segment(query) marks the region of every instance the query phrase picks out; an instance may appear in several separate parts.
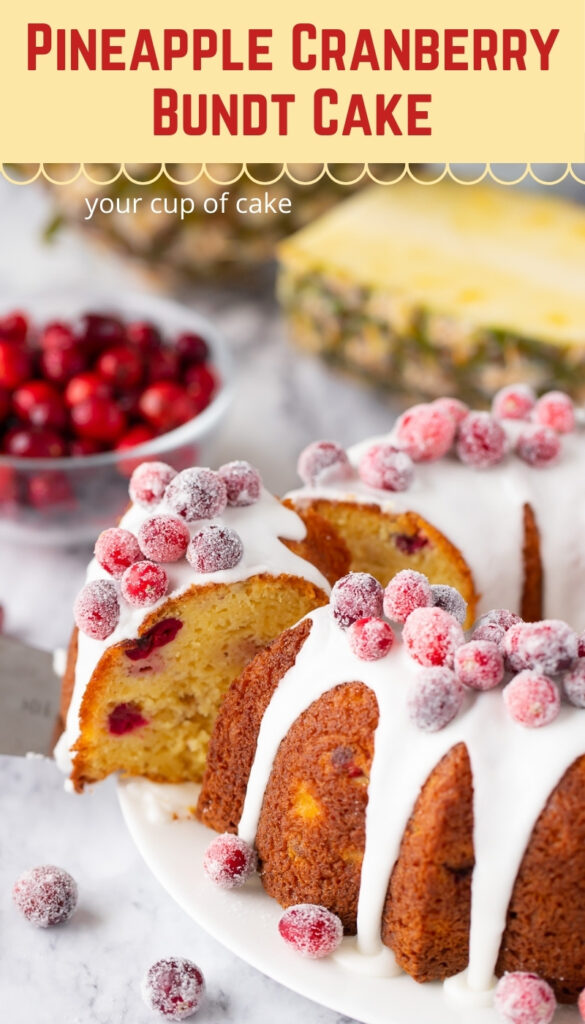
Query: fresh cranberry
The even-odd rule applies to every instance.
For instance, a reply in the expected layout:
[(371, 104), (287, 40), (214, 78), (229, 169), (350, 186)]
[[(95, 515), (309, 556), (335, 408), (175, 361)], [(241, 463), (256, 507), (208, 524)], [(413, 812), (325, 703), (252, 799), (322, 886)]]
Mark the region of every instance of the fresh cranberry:
[(435, 584), (431, 586), (432, 602), (433, 605), (443, 609), (455, 618), (462, 624), (464, 623), (467, 615), (467, 603), (456, 588), (442, 584)]
[(147, 360), (148, 381), (151, 385), (164, 381), (176, 381), (179, 376), (179, 363), (177, 355), (175, 351), (167, 346), (161, 346), (150, 353)]
[(111, 390), (107, 383), (96, 373), (92, 371), (85, 371), (71, 378), (67, 384), (64, 394), (66, 403), (70, 408), (89, 398), (96, 396), (103, 397), (111, 397)]
[(110, 733), (114, 735), (123, 735), (133, 731), (149, 723), (143, 715), (140, 706), (131, 702), (117, 705), (108, 715), (108, 728)]
[(244, 551), (242, 540), (235, 531), (226, 527), (212, 524), (195, 533), (191, 540), (187, 549), (187, 561), (197, 572), (206, 573), (230, 569), (241, 561)]
[(23, 458), (60, 458), (66, 454), (66, 446), (62, 437), (53, 430), (30, 427), (31, 428), (15, 428), (9, 431), (5, 438), (5, 451), (12, 456)]
[(121, 592), (128, 604), (137, 607), (149, 606), (164, 597), (167, 592), (169, 584), (167, 573), (161, 566), (149, 561), (138, 561), (125, 570), (121, 578)]
[(383, 609), (383, 589), (378, 581), (370, 574), (358, 572), (351, 572), (336, 582), (331, 592), (330, 602), (333, 615), (340, 628), (347, 628), (358, 619), (370, 617), (381, 617)]
[(194, 403), (198, 413), (208, 406), (218, 386), (218, 382), (216, 374), (209, 365), (205, 364), (188, 367), (185, 373), (185, 380), (188, 392), (191, 399)]
[(208, 359), (210, 354), (208, 345), (204, 338), (197, 334), (191, 332), (187, 332), (179, 335), (176, 340), (175, 345), (178, 356), (184, 365), (195, 365), (203, 363)]
[(147, 559), (157, 562), (172, 562), (176, 561), (184, 556), (190, 540), (190, 533), (183, 520), (173, 515), (167, 514), (158, 514), (144, 521), (138, 530), (138, 541), (143, 554)]
[(406, 621), (403, 632), (403, 642), (411, 657), (424, 666), (433, 666), (452, 665), (456, 649), (464, 643), (464, 635), (460, 623), (440, 607), (419, 607), (412, 612)]
[(12, 405), (10, 392), (7, 388), (0, 387), (0, 423), (2, 423), (8, 416), (11, 410)]
[(414, 468), (413, 463), (409, 455), (389, 444), (379, 443), (370, 447), (360, 461), (358, 468), (358, 473), (362, 481), (371, 487), (396, 492), (400, 492), (408, 489), (412, 483), (414, 476)]
[(148, 1007), (162, 1016), (173, 1021), (180, 1021), (192, 1015), (199, 1009), (205, 993), (205, 983), (203, 974), (197, 965), (188, 959), (176, 957), (169, 957), (158, 961), (149, 968), (142, 983), (142, 992), (144, 1000)]
[(215, 884), (224, 889), (232, 889), (242, 885), (257, 871), (257, 856), (254, 848), (237, 836), (229, 833), (225, 833), (216, 837), (206, 849), (203, 861), (203, 870), (207, 877)]
[(61, 868), (51, 865), (44, 865), (27, 870), (18, 878), (13, 887), (12, 894), (14, 902), (27, 921), (39, 928), (49, 927), (68, 921), (76, 909), (78, 897), (78, 887), (72, 876)]
[(16, 311), (6, 315), (0, 319), (0, 339), (15, 343), (22, 344), (26, 339), (28, 331), (28, 321), (25, 315), (21, 311)]
[(80, 402), (71, 409), (71, 420), (74, 428), (80, 436), (107, 443), (116, 442), (126, 429), (125, 417), (114, 401), (110, 398), (95, 395)]
[(0, 386), (11, 391), (23, 384), (31, 375), (33, 367), (33, 362), (31, 354), (26, 348), (15, 345), (8, 341), (0, 340)]
[(132, 501), (144, 508), (149, 508), (160, 503), (169, 484), (177, 475), (173, 467), (162, 462), (142, 462), (132, 473), (129, 486), (129, 494)]
[(147, 388), (142, 394), (139, 401), (139, 411), (146, 421), (157, 430), (162, 433), (172, 430), (193, 418), (197, 411), (193, 401), (183, 387), (170, 381), (161, 381)]
[(189, 522), (201, 519), (207, 519), (221, 515), (227, 506), (227, 491), (225, 483), (218, 473), (205, 468), (194, 467), (184, 470), (175, 476), (169, 484), (165, 494), (165, 498), (170, 509)]
[(454, 673), (449, 668), (442, 666), (427, 669), (417, 678), (415, 686), (411, 689), (408, 700), (409, 716), (416, 726), (425, 732), (434, 732), (446, 727), (458, 713), (464, 700), (464, 688)]
[(96, 350), (107, 348), (123, 343), (125, 338), (125, 330), (121, 321), (117, 317), (94, 313), (88, 313), (82, 317), (80, 334), (83, 342)]
[(156, 435), (154, 431), (149, 427), (143, 424), (137, 424), (129, 429), (120, 439), (116, 445), (116, 449), (121, 451), (136, 447), (139, 445), (145, 444), (152, 440)]
[(74, 438), (69, 442), (68, 449), (68, 454), (75, 457), (83, 457), (98, 454), (104, 451), (104, 446), (97, 441), (87, 438)]
[(533, 420), (538, 424), (562, 434), (572, 432), (575, 428), (575, 412), (573, 403), (568, 394), (560, 391), (552, 391), (543, 395), (537, 402), (533, 412)]
[(58, 321), (54, 321), (45, 325), (40, 335), (40, 345), (43, 350), (63, 349), (76, 347), (78, 343), (78, 339), (72, 327), (68, 324)]
[(96, 541), (94, 552), (97, 561), (107, 572), (115, 578), (121, 578), (126, 569), (134, 563), (142, 559), (142, 553), (137, 539), (133, 533), (126, 529), (113, 527), (102, 531)]
[(44, 381), (37, 380), (28, 382), (20, 386), (13, 395), (13, 405), (14, 411), (19, 418), (29, 425), (37, 427), (47, 427), (61, 430), (66, 426), (67, 415), (64, 403), (60, 395), (53, 386)]
[(494, 1006), (501, 1020), (506, 1024), (551, 1024), (557, 1005), (553, 990), (547, 982), (535, 973), (521, 972), (511, 972), (504, 975), (497, 983), (494, 998)]
[(340, 918), (324, 907), (312, 904), (297, 904), (285, 910), (279, 921), (278, 928), (281, 937), (298, 952), (307, 957), (314, 959), (325, 957), (336, 950), (343, 938), (343, 926)]
[(318, 441), (310, 444), (300, 454), (297, 466), (298, 473), (304, 483), (309, 486), (326, 485), (349, 479), (352, 474), (352, 468), (345, 450), (339, 445), (334, 442), (324, 441)]
[(0, 465), (0, 505), (11, 506), (17, 503), (19, 495), (19, 478), (17, 472), (10, 466), (4, 465)]
[(513, 626), (507, 631), (504, 642), (504, 648), (511, 668), (516, 671), (524, 669), (537, 669), (545, 673), (555, 673), (569, 668), (578, 655), (578, 638), (574, 631), (564, 622), (552, 619), (529, 623), (521, 622)]
[(162, 341), (160, 333), (158, 329), (154, 324), (143, 321), (135, 321), (126, 325), (126, 338), (129, 343), (141, 352), (150, 354), (160, 347)]
[(75, 622), (80, 631), (95, 639), (104, 640), (113, 633), (118, 624), (120, 613), (120, 607), (115, 584), (111, 581), (99, 579), (88, 582), (79, 593), (74, 603), (74, 614)]
[(351, 650), (360, 659), (370, 661), (378, 660), (386, 656), (392, 648), (394, 640), (394, 634), (390, 625), (380, 618), (369, 617), (356, 620), (348, 629), (348, 639)]
[(182, 620), (170, 617), (162, 620), (140, 637), (125, 648), (124, 652), (126, 657), (133, 661), (143, 660), (148, 657), (154, 649), (165, 646), (173, 641), (183, 625)]
[(548, 427), (540, 426), (528, 426), (517, 438), (515, 448), (516, 454), (526, 463), (536, 468), (545, 468), (553, 464), (557, 461), (561, 451), (561, 442), (557, 433)]
[(99, 357), (96, 364), (96, 370), (101, 378), (118, 390), (123, 391), (137, 386), (141, 381), (143, 373), (143, 361), (138, 352), (129, 347), (120, 345), (105, 350)]
[(394, 622), (404, 622), (416, 608), (427, 607), (433, 604), (432, 591), (428, 578), (424, 575), (409, 568), (401, 571), (394, 576), (385, 589), (383, 606), (385, 615)]
[(260, 497), (262, 485), (260, 473), (247, 461), (240, 460), (225, 464), (219, 468), (218, 474), (226, 486), (228, 505), (232, 507), (244, 507), (254, 504)]
[(451, 414), (433, 404), (419, 404), (408, 409), (398, 420), (395, 429), (395, 435), (399, 446), (405, 450), (415, 462), (433, 461), (442, 457), (450, 450), (455, 436), (456, 424)]
[(45, 378), (55, 384), (64, 385), (73, 377), (82, 372), (86, 366), (86, 354), (79, 345), (68, 348), (53, 348), (47, 349), (41, 354), (40, 363), (43, 374)]
[(576, 707), (585, 708), (585, 660), (581, 657), (572, 669), (563, 676), (563, 687), (569, 701)]
[(450, 415), (458, 426), (470, 411), (468, 406), (463, 402), (458, 399), (451, 397), (442, 397), (435, 400), (431, 403), (434, 407), (439, 408), (441, 411)]
[(34, 474), (28, 481), (27, 488), (28, 500), (31, 506), (38, 508), (47, 508), (58, 505), (68, 505), (72, 507), (74, 503), (74, 497), (67, 474), (55, 471)]
[(504, 658), (498, 646), (494, 643), (478, 640), (473, 640), (459, 647), (455, 653), (454, 667), (457, 677), (461, 683), (473, 689), (482, 691), (494, 688), (502, 681), (504, 674)]
[(456, 447), (457, 455), (462, 462), (475, 468), (485, 469), (494, 466), (501, 462), (507, 453), (508, 445), (506, 433), (498, 421), (488, 413), (482, 412), (471, 412), (459, 426)]
[(551, 679), (546, 676), (530, 670), (525, 670), (517, 674), (503, 690), (503, 695), (506, 707), (511, 717), (518, 723), (526, 727), (534, 728), (546, 725), (553, 721), (558, 715), (560, 708), (560, 694), (557, 686)]
[(532, 388), (525, 384), (517, 384), (504, 387), (495, 394), (492, 404), (492, 415), (498, 419), (524, 420), (528, 418), (534, 407), (536, 401), (536, 397)]

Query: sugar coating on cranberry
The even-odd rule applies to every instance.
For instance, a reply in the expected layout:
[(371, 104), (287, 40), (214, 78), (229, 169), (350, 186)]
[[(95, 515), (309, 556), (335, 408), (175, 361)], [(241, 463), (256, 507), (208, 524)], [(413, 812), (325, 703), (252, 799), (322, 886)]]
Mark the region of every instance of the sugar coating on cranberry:
[(556, 1011), (556, 998), (550, 985), (536, 973), (522, 972), (511, 972), (504, 975), (497, 983), (494, 996), (494, 1006), (501, 1019), (507, 1024), (550, 1024)]
[(262, 481), (259, 471), (248, 462), (243, 460), (237, 460), (223, 465), (219, 468), (218, 473), (226, 487), (228, 507), (244, 507), (254, 504), (260, 497), (262, 485)]
[(501, 627), (504, 632), (522, 621), (521, 617), (508, 609), (496, 608), (498, 609), (491, 609), (482, 615), (478, 620), (477, 625), (481, 626), (489, 624), (493, 624)]
[(103, 531), (98, 537), (94, 551), (96, 559), (101, 566), (111, 575), (115, 578), (120, 578), (129, 566), (142, 558), (142, 552), (137, 539), (132, 532), (122, 528), (110, 528)]
[(464, 643), (464, 634), (460, 624), (452, 615), (437, 607), (424, 607), (415, 609), (406, 621), (403, 632), (403, 642), (410, 656), (424, 667), (452, 665), (456, 649)]
[(585, 659), (580, 659), (572, 669), (564, 675), (562, 681), (564, 691), (570, 703), (579, 708), (585, 708)]
[(450, 415), (457, 425), (466, 417), (470, 410), (468, 406), (460, 400), (452, 397), (442, 397), (435, 400), (431, 403), (433, 406)]
[(412, 460), (408, 454), (387, 443), (378, 443), (369, 448), (359, 462), (358, 473), (362, 481), (371, 487), (394, 492), (400, 492), (408, 489), (414, 479), (414, 466)]
[(577, 1004), (578, 1010), (583, 1021), (585, 1021), (585, 988), (580, 992)]
[(501, 388), (494, 397), (492, 404), (492, 413), (497, 419), (526, 420), (535, 406), (536, 396), (532, 388), (526, 384), (515, 384)]
[(398, 443), (410, 456), (415, 462), (436, 460), (444, 456), (450, 449), (455, 438), (456, 423), (451, 413), (434, 404), (420, 404), (412, 407), (402, 414), (396, 424), (395, 435)]
[(298, 474), (306, 485), (324, 485), (348, 479), (352, 474), (352, 468), (345, 450), (339, 445), (334, 442), (326, 441), (317, 441), (308, 445), (300, 454), (297, 465)]
[(535, 423), (542, 425), (562, 434), (572, 432), (575, 428), (575, 412), (573, 403), (568, 394), (560, 391), (552, 391), (543, 395), (536, 404), (532, 417)]
[(212, 524), (202, 529), (193, 536), (187, 549), (186, 556), (189, 563), (197, 572), (206, 573), (230, 569), (236, 566), (242, 559), (244, 552), (243, 542), (237, 532), (227, 527)]
[(183, 520), (170, 514), (162, 513), (145, 520), (140, 527), (138, 533), (138, 542), (143, 555), (148, 559), (155, 562), (173, 562), (183, 557), (187, 549), (190, 539), (190, 533)]
[(297, 904), (286, 909), (279, 920), (278, 929), (284, 941), (302, 955), (312, 959), (317, 959), (327, 956), (337, 949), (343, 939), (343, 925), (339, 917), (324, 907), (312, 904)]
[(101, 579), (88, 582), (77, 595), (74, 606), (74, 620), (79, 630), (93, 639), (104, 640), (112, 634), (118, 625), (120, 614), (120, 608), (116, 586), (113, 582)]
[(203, 973), (195, 963), (185, 958), (177, 957), (169, 957), (160, 960), (150, 966), (142, 982), (142, 992), (143, 998), (148, 1007), (167, 1019), (173, 1021), (181, 1021), (191, 1016), (200, 1008), (205, 992), (205, 983)]
[(514, 625), (507, 631), (504, 642), (504, 649), (511, 668), (516, 671), (527, 669), (537, 669), (545, 673), (554, 674), (569, 668), (578, 655), (578, 638), (574, 631), (564, 622), (550, 619), (532, 623), (521, 622)]
[(474, 639), (460, 646), (455, 652), (454, 669), (458, 679), (464, 685), (473, 689), (483, 691), (491, 689), (499, 685), (504, 676), (504, 660), (503, 655), (496, 643)]
[(374, 577), (366, 573), (354, 572), (346, 575), (336, 582), (331, 593), (330, 602), (333, 615), (337, 623), (343, 628), (347, 628), (358, 619), (369, 617), (381, 617), (383, 609), (383, 589), (379, 583)]
[(44, 928), (66, 922), (76, 909), (78, 897), (78, 887), (72, 876), (61, 868), (51, 865), (42, 865), (26, 871), (16, 880), (12, 891), (13, 901), (26, 920), (37, 927)]
[(173, 467), (162, 462), (145, 462), (136, 467), (130, 479), (129, 492), (131, 500), (142, 507), (148, 508), (159, 503), (164, 496), (166, 488), (177, 474)]
[(560, 708), (560, 695), (559, 690), (555, 683), (548, 677), (531, 670), (524, 670), (516, 675), (503, 690), (504, 701), (509, 714), (516, 722), (526, 727), (534, 728), (546, 725), (553, 721), (558, 715)]
[(457, 589), (451, 586), (443, 584), (434, 584), (431, 586), (432, 604), (443, 609), (463, 624), (467, 615), (467, 603)]
[(444, 666), (427, 669), (421, 673), (415, 684), (411, 689), (408, 699), (408, 709), (411, 720), (420, 729), (427, 732), (435, 732), (445, 727), (458, 714), (464, 699), (464, 687), (453, 672)]
[(501, 462), (507, 453), (508, 445), (506, 433), (498, 421), (487, 412), (471, 412), (459, 426), (456, 447), (457, 455), (462, 462), (474, 468), (484, 469), (489, 468)]
[(544, 426), (532, 425), (523, 430), (516, 440), (515, 451), (519, 458), (531, 466), (537, 468), (545, 468), (553, 464), (558, 460), (561, 450), (561, 442), (557, 433), (550, 428)]
[(350, 647), (353, 653), (360, 659), (370, 661), (378, 660), (386, 656), (392, 648), (394, 641), (394, 634), (391, 626), (382, 619), (373, 617), (359, 619), (350, 625), (347, 632)]
[(203, 860), (203, 870), (207, 877), (215, 884), (224, 889), (231, 889), (241, 886), (256, 872), (258, 864), (257, 855), (254, 849), (242, 839), (236, 835), (226, 833), (216, 837), (207, 848)]
[(215, 472), (206, 468), (196, 467), (184, 470), (175, 476), (167, 488), (165, 496), (169, 508), (188, 522), (215, 517), (222, 514), (227, 505), (227, 489), (224, 480)]
[(425, 575), (414, 570), (407, 569), (399, 572), (390, 581), (384, 591), (383, 609), (386, 616), (394, 622), (404, 622), (415, 609), (433, 605), (432, 589), (428, 579)]
[(580, 658), (585, 657), (585, 632), (582, 632), (578, 637), (578, 657)]
[(136, 607), (144, 607), (155, 603), (167, 593), (169, 582), (166, 571), (161, 566), (150, 561), (143, 560), (135, 563), (126, 570), (121, 579), (121, 589), (122, 595), (129, 605)]

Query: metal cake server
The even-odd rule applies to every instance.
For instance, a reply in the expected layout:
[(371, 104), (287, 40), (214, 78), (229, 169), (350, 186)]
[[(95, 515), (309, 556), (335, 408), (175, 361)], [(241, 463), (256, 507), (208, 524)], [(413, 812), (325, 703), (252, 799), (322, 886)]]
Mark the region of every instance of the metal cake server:
[(28, 752), (47, 756), (51, 754), (56, 734), (56, 727), (59, 713), (60, 683), (54, 671), (52, 653), (33, 648), (11, 638), (0, 636), (0, 754), (25, 756)]

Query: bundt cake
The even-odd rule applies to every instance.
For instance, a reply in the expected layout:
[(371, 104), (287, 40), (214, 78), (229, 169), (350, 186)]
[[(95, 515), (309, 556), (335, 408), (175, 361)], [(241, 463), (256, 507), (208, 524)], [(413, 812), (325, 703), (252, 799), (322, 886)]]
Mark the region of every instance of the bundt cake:
[(496, 606), (506, 606), (530, 620), (552, 615), (564, 618), (580, 629), (585, 623), (585, 563), (581, 555), (582, 511), (585, 506), (585, 447), (571, 400), (564, 393), (550, 392), (537, 400), (529, 386), (508, 387), (496, 395), (491, 413), (470, 411), (463, 403), (449, 398), (412, 407), (403, 414), (388, 435), (363, 441), (346, 451), (331, 442), (315, 442), (302, 453), (298, 467), (305, 485), (287, 496), (297, 510), (312, 509), (328, 520), (348, 545), (352, 570), (372, 573), (384, 586), (395, 573), (408, 566), (426, 574), (433, 582), (454, 585), (469, 603), (468, 626), (476, 615)]
[(210, 734), (220, 701), (229, 684), (260, 649), (307, 612), (326, 602), (331, 583), (347, 570), (347, 551), (324, 519), (287, 508), (263, 488), (259, 474), (246, 462), (233, 462), (215, 472), (197, 467), (178, 473), (163, 463), (144, 463), (135, 470), (130, 483), (131, 505), (118, 526), (101, 534), (75, 607), (76, 630), (71, 641), (63, 685), (63, 717), (67, 725), (55, 752), (77, 791), (116, 770), (164, 782), (196, 781), (201, 778)]
[(398, 967), (420, 982), (443, 979), (465, 999), (485, 1006), (493, 999), (493, 978), (509, 972), (534, 972), (551, 986), (560, 1002), (575, 1002), (585, 982), (585, 643), (560, 619), (528, 623), (502, 608), (488, 612), (467, 639), (460, 623), (465, 610), (459, 596), (443, 586), (441, 608), (423, 574), (404, 569), (383, 590), (371, 576), (351, 574), (334, 586), (330, 607), (317, 608), (258, 655), (229, 689), (214, 729), (196, 815), (202, 823), (256, 848), (264, 887), (284, 907), (325, 908), (341, 920), (346, 935), (358, 933), (342, 963), (366, 954), (391, 974)]

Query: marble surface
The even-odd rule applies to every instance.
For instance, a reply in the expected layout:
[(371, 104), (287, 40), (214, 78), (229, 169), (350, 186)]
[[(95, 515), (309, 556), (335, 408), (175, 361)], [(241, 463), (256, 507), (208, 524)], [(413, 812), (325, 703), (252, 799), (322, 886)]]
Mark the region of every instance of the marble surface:
[[(209, 979), (209, 999), (197, 1018), (202, 1024), (296, 1022), (302, 1017), (307, 1024), (340, 1024), (342, 1018), (278, 986), (228, 953), (189, 920), (162, 891), (136, 853), (122, 823), (113, 784), (106, 783), (84, 799), (65, 795), (57, 768), (49, 761), (0, 758), (0, 1005), (2, 1019), (15, 1024), (139, 1024), (155, 1018), (140, 1002), (139, 979), (151, 961), (169, 953), (195, 958)], [(303, 445), (318, 436), (327, 436), (348, 444), (365, 435), (386, 430), (393, 413), (386, 402), (288, 348), (269, 288), (255, 295), (198, 288), (180, 297), (219, 323), (234, 352), (238, 368), (238, 393), (211, 451), (210, 464), (245, 457), (261, 467), (267, 486), (279, 493), (296, 484), (295, 458)], [(0, 183), (0, 292), (26, 304), (26, 291), (54, 286), (60, 289), (93, 283), (110, 290), (147, 288), (145, 281), (111, 256), (89, 248), (75, 235), (65, 231), (51, 247), (40, 244), (39, 235), (49, 213), (43, 192)], [(66, 643), (71, 623), (71, 603), (82, 581), (89, 549), (53, 549), (0, 543), (0, 604), (4, 605), (6, 632), (46, 649)], [(80, 909), (71, 924), (49, 931), (36, 931), (19, 918), (11, 904), (10, 891), (15, 877), (26, 867), (53, 861), (72, 871), (80, 886)], [(19, 682), (2, 676), (0, 665), (0, 712), (3, 689)]]

